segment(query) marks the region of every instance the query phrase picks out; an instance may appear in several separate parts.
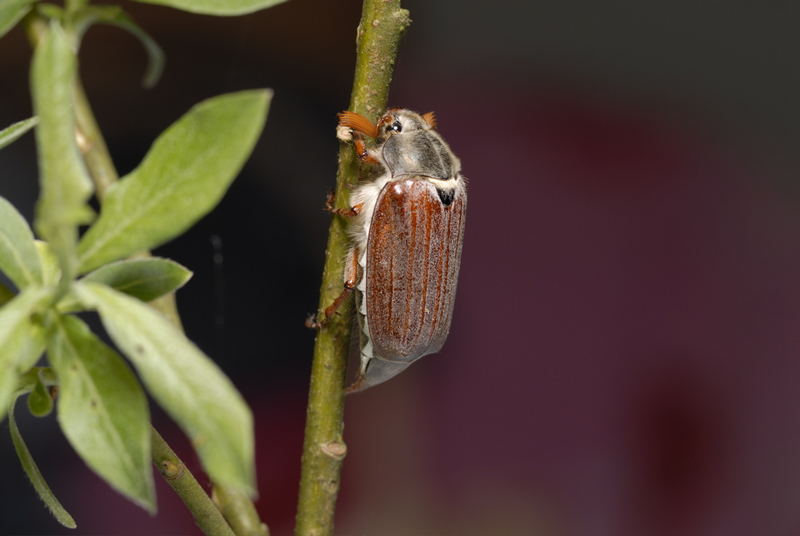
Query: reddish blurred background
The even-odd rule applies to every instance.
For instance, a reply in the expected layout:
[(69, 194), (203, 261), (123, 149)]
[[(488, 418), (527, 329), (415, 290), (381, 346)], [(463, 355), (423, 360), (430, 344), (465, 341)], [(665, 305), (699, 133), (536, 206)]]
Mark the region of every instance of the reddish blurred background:
[[(748, 6), (714, 2), (511, 2), (487, 7), (463, 2), (408, 0), (414, 22), (403, 41), (390, 103), (438, 114), (442, 133), (462, 159), (470, 190), (470, 205), (459, 291), (450, 339), (440, 355), (428, 357), (388, 384), (347, 399), (346, 438), (349, 448), (337, 518), (337, 535), (710, 535), (800, 535), (800, 360), (800, 249), (800, 103), (798, 8), (795, 2), (752, 3)], [(163, 45), (168, 57), (164, 79), (150, 92), (138, 87), (146, 58), (134, 38), (109, 27), (92, 28), (81, 51), (83, 80), (122, 173), (135, 167), (156, 135), (201, 98), (254, 86), (276, 89), (265, 133), (247, 166), (218, 209), (186, 235), (156, 251), (195, 269), (195, 278), (177, 295), (188, 333), (235, 380), (256, 415), (260, 511), (277, 536), (292, 532), (313, 333), (302, 327), (305, 314), (315, 309), (329, 216), (321, 210), (336, 168), (335, 113), (347, 107), (360, 2), (293, 1), (247, 17), (217, 19), (124, 1), (125, 8)], [(64, 440), (53, 417), (36, 421), (19, 410), (20, 426), (44, 474), (78, 524), (80, 534), (196, 534), (191, 518), (169, 489), (159, 483), (159, 513), (152, 518), (108, 488), (83, 465)], [(0, 534), (67, 534), (46, 513), (16, 463), (4, 421), (0, 449)], [(0, 41), (0, 126), (30, 115), (27, 70), (31, 54), (18, 28)], [(0, 152), (1, 193), (30, 216), (36, 195), (36, 167), (32, 135)], [(197, 461), (178, 429), (153, 405), (157, 427), (196, 468)]]

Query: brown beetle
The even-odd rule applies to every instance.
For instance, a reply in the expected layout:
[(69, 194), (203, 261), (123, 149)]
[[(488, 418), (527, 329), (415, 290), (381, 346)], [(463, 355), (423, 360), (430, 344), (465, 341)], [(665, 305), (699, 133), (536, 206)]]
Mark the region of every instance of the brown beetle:
[[(350, 210), (332, 210), (341, 215), (351, 217), (350, 233), (353, 240), (346, 265), (345, 294), (355, 288), (361, 331), (361, 363), (358, 376), (347, 392), (357, 392), (381, 383), (401, 372), (417, 359), (440, 350), (449, 332), (460, 263), (467, 197), (459, 160), (434, 128), (436, 123), (433, 113), (420, 114), (404, 109), (389, 109), (375, 125), (363, 116), (350, 112), (339, 113), (338, 137), (346, 141), (353, 141), (357, 155), (363, 161), (381, 166), (383, 171), (378, 177), (360, 185), (352, 192)], [(364, 136), (374, 139), (374, 146), (367, 146)]]

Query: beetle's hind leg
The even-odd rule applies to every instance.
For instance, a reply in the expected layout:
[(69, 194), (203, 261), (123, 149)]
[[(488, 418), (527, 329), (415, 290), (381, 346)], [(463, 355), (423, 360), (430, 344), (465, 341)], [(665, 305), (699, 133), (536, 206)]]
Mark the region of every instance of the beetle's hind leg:
[(338, 295), (330, 305), (324, 309), (322, 318), (318, 319), (318, 315), (310, 315), (305, 322), (305, 326), (311, 329), (321, 329), (326, 325), (348, 297), (354, 290), (358, 282), (358, 253), (357, 248), (353, 247), (349, 251), (346, 258), (344, 285), (342, 292)]

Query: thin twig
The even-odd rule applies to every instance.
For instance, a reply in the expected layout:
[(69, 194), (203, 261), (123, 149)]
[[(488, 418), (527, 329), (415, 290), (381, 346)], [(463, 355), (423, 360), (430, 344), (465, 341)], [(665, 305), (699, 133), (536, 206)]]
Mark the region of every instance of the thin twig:
[(95, 186), (95, 192), (98, 200), (102, 202), (108, 188), (118, 180), (118, 173), (111, 158), (103, 137), (98, 126), (82, 85), (77, 77), (74, 86), (74, 105), (76, 129), (76, 136), (84, 161)]
[(167, 483), (178, 495), (190, 511), (196, 523), (206, 536), (235, 536), (233, 531), (219, 510), (192, 474), (156, 430), (151, 427), (152, 459), (154, 464)]
[[(320, 536), (333, 534), (335, 506), (340, 483), (341, 466), (346, 453), (346, 446), (342, 438), (344, 401), (343, 389), (352, 315), (352, 299), (348, 299), (316, 336), (312, 368), (295, 535), (300, 536)], [(399, 0), (364, 0), (357, 35), (357, 52), (355, 76), (349, 109), (375, 120), (385, 108), (400, 36), (410, 23), (408, 10), (401, 9)], [(319, 310), (324, 310), (342, 292), (344, 260), (349, 243), (345, 225), (341, 218), (334, 217), (331, 223), (322, 280)], [(342, 144), (340, 148), (335, 207), (348, 208), (348, 189), (358, 181), (358, 161), (349, 145)]]
[(237, 536), (269, 536), (268, 526), (261, 522), (253, 504), (243, 492), (228, 487), (215, 485), (212, 491), (212, 499), (233, 529)]

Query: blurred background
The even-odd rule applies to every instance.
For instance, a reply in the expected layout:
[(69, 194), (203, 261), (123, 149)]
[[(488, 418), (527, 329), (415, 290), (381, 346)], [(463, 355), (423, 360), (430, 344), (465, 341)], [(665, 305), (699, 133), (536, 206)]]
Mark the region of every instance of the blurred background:
[[(728, 3), (707, 1), (637, 2), (632, 0), (482, 3), (406, 0), (413, 22), (402, 44), (389, 104), (438, 114), (440, 130), (462, 160), (471, 195), (459, 289), (450, 337), (441, 354), (427, 357), (390, 383), (347, 399), (345, 438), (348, 448), (335, 532), (342, 535), (654, 535), (800, 535), (800, 330), (800, 152), (800, 40), (797, 2)], [(360, 2), (292, 1), (246, 17), (212, 18), (126, 1), (122, 5), (167, 51), (165, 76), (152, 91), (140, 89), (146, 54), (132, 37), (111, 27), (93, 27), (80, 53), (83, 80), (120, 172), (132, 171), (159, 133), (202, 98), (256, 86), (276, 90), (267, 125), (256, 151), (218, 209), (186, 234), (156, 251), (194, 269), (195, 277), (177, 296), (187, 332), (233, 379), (256, 413), (260, 513), (277, 536), (292, 533), (313, 333), (302, 326), (305, 316), (316, 308), (329, 215), (322, 211), (326, 193), (333, 187), (336, 163), (335, 114), (348, 106)], [(197, 534), (197, 529), (176, 496), (158, 481), (159, 513), (153, 518), (114, 492), (84, 466), (63, 438), (54, 418), (35, 420), (19, 412), (21, 429), (49, 484), (78, 522), (77, 534)], [(16, 462), (5, 421), (0, 426), (0, 534), (67, 534), (48, 515)], [(27, 83), (30, 52), (20, 27), (0, 40), (0, 126), (31, 114)], [(0, 153), (0, 192), (31, 217), (37, 192), (34, 138), (29, 135)], [(181, 432), (152, 404), (156, 425), (193, 468), (198, 464)]]

